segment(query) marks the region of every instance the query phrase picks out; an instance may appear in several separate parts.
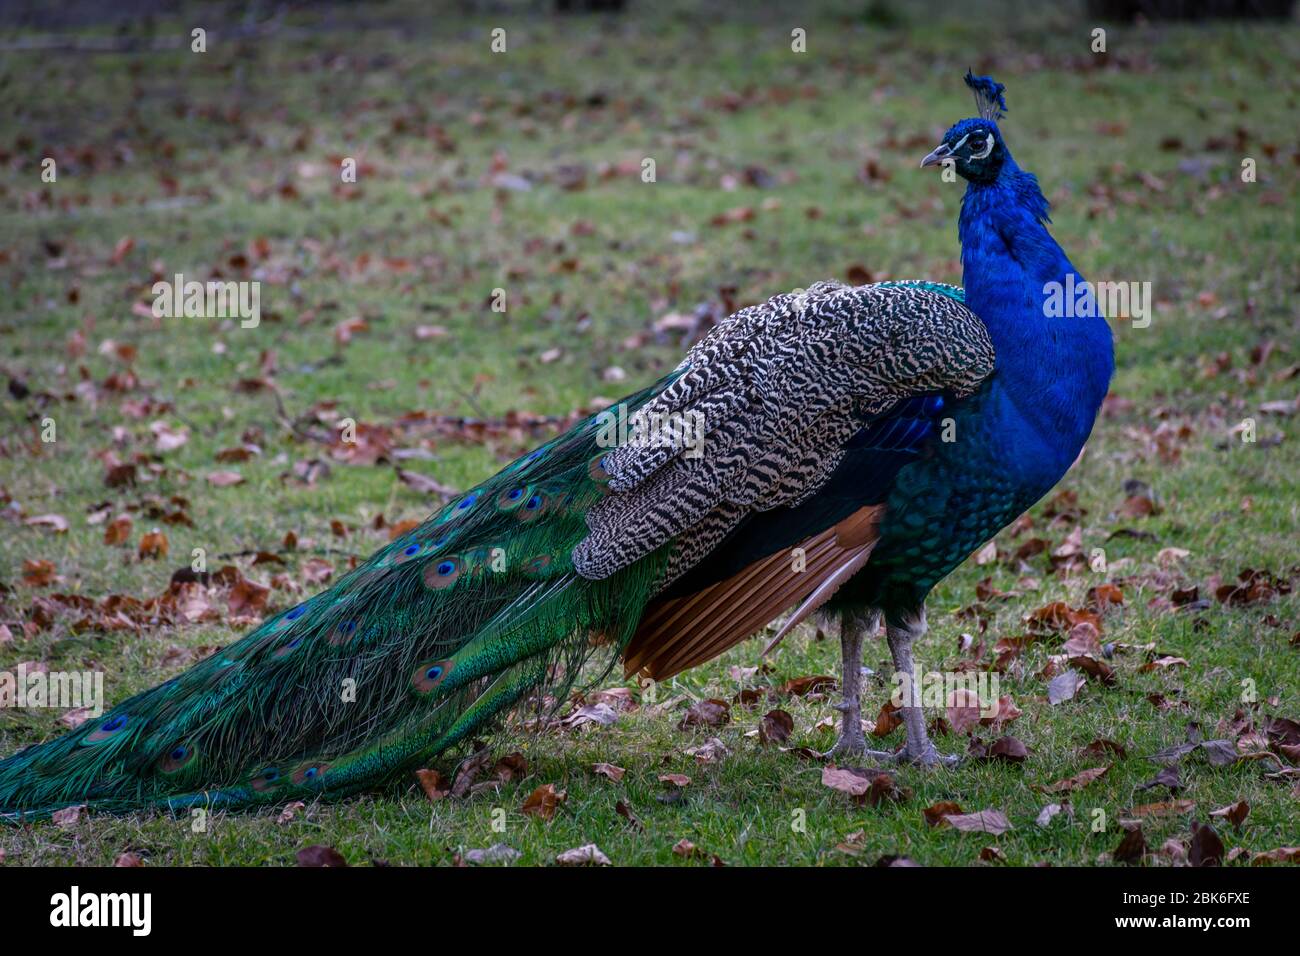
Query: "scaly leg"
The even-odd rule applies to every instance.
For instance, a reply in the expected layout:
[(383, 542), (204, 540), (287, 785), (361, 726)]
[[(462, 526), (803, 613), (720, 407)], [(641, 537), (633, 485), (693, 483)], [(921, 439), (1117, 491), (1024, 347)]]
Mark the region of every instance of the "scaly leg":
[(828, 757), (851, 756), (863, 756), (890, 760), (894, 756), (888, 752), (868, 749), (861, 723), (860, 685), (861, 671), (861, 652), (864, 636), (874, 632), (879, 617), (874, 613), (865, 618), (847, 611), (841, 614), (842, 679), (841, 683), (842, 701), (836, 708), (842, 712), (842, 728), (837, 744), (824, 755)]
[(895, 666), (895, 678), (901, 683), (904, 705), (901, 710), (906, 733), (906, 746), (899, 759), (929, 766), (940, 764), (953, 767), (960, 762), (960, 757), (939, 754), (927, 734), (921, 702), (921, 691), (918, 683), (911, 651), (913, 641), (926, 632), (926, 621), (924, 607), (920, 607), (912, 618), (895, 623), (887, 620), (886, 635)]

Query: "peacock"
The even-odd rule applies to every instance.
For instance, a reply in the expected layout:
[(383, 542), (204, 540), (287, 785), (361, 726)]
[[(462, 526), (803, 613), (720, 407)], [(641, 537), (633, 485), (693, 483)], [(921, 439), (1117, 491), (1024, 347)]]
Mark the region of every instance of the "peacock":
[(1067, 319), (1049, 317), (1044, 305), (1050, 284), (1083, 281), (1048, 231), (1048, 205), (1034, 177), (1016, 165), (997, 123), (1005, 117), (1004, 85), (966, 72), (979, 112), (953, 126), (921, 166), (946, 165), (967, 181), (959, 219), (963, 288), (927, 281), (885, 281), (856, 287), (826, 280), (735, 312), (693, 346), (672, 373), (618, 403), (632, 430), (617, 436), (602, 412), (521, 457), (373, 555), (324, 591), (283, 612), (176, 677), (115, 706), (100, 718), (0, 761), (0, 813), (8, 822), (37, 819), (74, 804), (98, 811), (238, 809), (350, 795), (402, 777), (476, 735), (523, 701), (563, 697), (575, 680), (601, 666), (663, 680), (726, 651), (794, 608), (778, 637), (814, 612), (840, 620), (843, 726), (833, 753), (942, 766), (914, 694), (902, 711), (906, 742), (897, 754), (868, 750), (860, 721), (859, 680), (862, 643), (881, 623), (898, 673), (915, 684), (911, 645), (925, 631), (925, 596), (959, 563), (1052, 488), (1076, 459), (1089, 435), (1114, 369), (1110, 327), (1094, 309)]

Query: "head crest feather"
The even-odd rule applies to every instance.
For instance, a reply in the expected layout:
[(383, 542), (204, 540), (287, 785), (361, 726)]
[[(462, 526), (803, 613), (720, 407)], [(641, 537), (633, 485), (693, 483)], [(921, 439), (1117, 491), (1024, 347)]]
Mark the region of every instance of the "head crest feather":
[(1003, 118), (1008, 109), (1003, 94), (1006, 88), (1004, 84), (994, 81), (991, 76), (975, 76), (969, 69), (963, 80), (974, 93), (979, 117), (988, 120), (999, 120)]

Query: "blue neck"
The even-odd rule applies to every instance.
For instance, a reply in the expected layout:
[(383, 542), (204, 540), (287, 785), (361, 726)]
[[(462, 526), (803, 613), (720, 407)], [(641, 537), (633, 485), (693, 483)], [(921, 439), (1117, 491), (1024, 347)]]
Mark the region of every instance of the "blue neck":
[(1105, 319), (1098, 314), (1073, 317), (1049, 317), (1046, 305), (1048, 282), (1066, 286), (1071, 273), (1075, 287), (1085, 281), (1047, 230), (1048, 206), (1033, 175), (1022, 171), (1008, 152), (998, 177), (990, 183), (969, 183), (963, 199), (959, 225), (966, 304), (984, 321), (996, 350), (998, 372), (1022, 416), (1041, 433), (1057, 437), (1063, 454), (1075, 455), (1088, 436), (1113, 372), (1112, 336)]

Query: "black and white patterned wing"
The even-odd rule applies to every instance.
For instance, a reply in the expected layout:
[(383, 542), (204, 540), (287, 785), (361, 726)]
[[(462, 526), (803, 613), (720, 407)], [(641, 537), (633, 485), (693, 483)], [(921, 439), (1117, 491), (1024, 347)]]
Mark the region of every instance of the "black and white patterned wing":
[(585, 578), (602, 579), (675, 540), (665, 585), (706, 556), (748, 512), (797, 504), (817, 492), (844, 456), (844, 446), (866, 420), (910, 396), (944, 391), (959, 397), (969, 394), (994, 370), (994, 351), (983, 323), (954, 296), (931, 284), (886, 283), (856, 287), (821, 281), (807, 290), (779, 295), (729, 316), (691, 349), (681, 366), (682, 374), (631, 416), (628, 440), (601, 458), (611, 492), (587, 513), (589, 533), (573, 552), (575, 567)]

